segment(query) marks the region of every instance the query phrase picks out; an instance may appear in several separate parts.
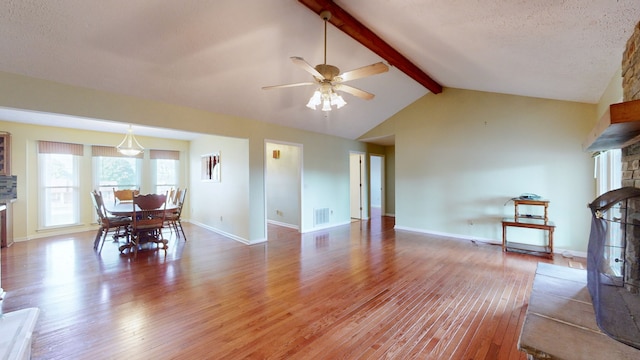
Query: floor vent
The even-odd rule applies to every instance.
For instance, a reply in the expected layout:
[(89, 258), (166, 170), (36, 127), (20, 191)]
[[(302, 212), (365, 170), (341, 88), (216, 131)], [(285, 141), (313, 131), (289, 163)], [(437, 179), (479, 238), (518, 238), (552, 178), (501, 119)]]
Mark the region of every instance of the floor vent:
[(329, 208), (322, 208), (320, 209), (315, 209), (314, 216), (314, 226), (325, 224), (329, 223)]

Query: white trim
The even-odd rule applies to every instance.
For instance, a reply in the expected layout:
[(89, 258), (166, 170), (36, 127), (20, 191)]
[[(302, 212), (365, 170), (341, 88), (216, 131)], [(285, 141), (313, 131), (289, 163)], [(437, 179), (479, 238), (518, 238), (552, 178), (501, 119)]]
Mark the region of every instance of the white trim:
[(554, 250), (554, 254), (559, 254), (564, 257), (569, 258), (576, 257), (587, 258), (587, 252), (578, 251), (572, 250), (561, 249), (555, 248)]
[[(465, 235), (446, 233), (406, 227), (396, 226), (393, 228), (396, 230), (407, 231), (436, 236), (442, 238), (454, 240), (458, 239), (461, 240), (480, 241), (481, 242), (493, 245), (502, 245), (502, 240), (491, 239), (487, 238), (482, 238)], [(572, 250), (568, 250), (559, 248), (555, 248), (553, 253), (558, 254), (562, 256), (567, 258), (576, 257), (587, 258), (587, 253), (585, 252)]]
[(299, 230), (299, 226), (295, 225), (296, 224), (291, 224), (280, 222), (273, 220), (267, 220), (267, 223), (270, 224), (284, 227), (289, 228), (296, 230)]
[(310, 229), (306, 229), (300, 232), (303, 233), (308, 233), (317, 231), (322, 230), (324, 230), (337, 227), (340, 226), (351, 224), (351, 221), (340, 223), (335, 223)]
[(236, 241), (237, 241), (246, 245), (251, 245), (266, 242), (267, 240), (266, 238), (250, 241), (246, 239), (240, 237), (226, 232), (211, 226), (195, 221), (189, 221), (189, 223), (199, 226), (203, 228), (224, 236)]
[(93, 231), (97, 232), (98, 228), (95, 224), (88, 225), (84, 224), (74, 225), (64, 227), (41, 229), (36, 230), (36, 235), (26, 237), (14, 238), (14, 242), (20, 242), (43, 238), (62, 235)]
[(501, 239), (500, 241), (495, 239), (483, 238), (466, 235), (455, 234), (439, 232), (413, 228), (399, 226), (395, 225), (394, 228), (396, 230), (401, 230), (406, 231), (415, 232), (447, 238), (453, 239), (468, 240), (479, 241), (492, 244), (502, 244)]
[[(365, 175), (368, 181), (369, 179), (369, 170), (367, 152), (349, 150), (348, 160), (349, 162), (349, 218), (363, 220), (368, 219), (369, 215), (369, 208), (370, 200), (368, 196), (369, 194), (369, 181), (365, 182)], [(352, 156), (358, 156), (359, 158), (358, 168), (359, 176), (357, 189), (354, 193), (354, 180), (352, 164)], [(358, 207), (358, 216), (354, 218), (353, 208), (354, 200), (359, 202)], [(354, 199), (354, 195), (358, 195), (358, 199)], [(367, 196), (365, 200), (365, 192)], [(365, 184), (367, 187), (365, 190)]]

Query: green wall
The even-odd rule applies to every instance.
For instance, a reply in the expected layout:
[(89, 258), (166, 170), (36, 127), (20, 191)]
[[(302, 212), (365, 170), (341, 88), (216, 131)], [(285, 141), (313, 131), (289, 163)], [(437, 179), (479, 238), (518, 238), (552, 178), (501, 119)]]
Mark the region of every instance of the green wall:
[[(363, 137), (381, 136), (391, 132), (395, 133), (395, 208), (396, 228), (491, 242), (502, 242), (501, 218), (513, 215), (513, 204), (508, 200), (523, 193), (537, 193), (550, 201), (549, 215), (557, 226), (555, 234), (555, 251), (586, 252), (591, 217), (585, 205), (594, 198), (593, 161), (589, 153), (584, 152), (581, 145), (593, 125), (597, 109), (597, 105), (540, 99), (447, 88), (443, 93), (437, 95), (429, 94), (409, 106)], [(514, 233), (514, 236), (523, 237), (523, 241), (541, 242), (541, 232)]]

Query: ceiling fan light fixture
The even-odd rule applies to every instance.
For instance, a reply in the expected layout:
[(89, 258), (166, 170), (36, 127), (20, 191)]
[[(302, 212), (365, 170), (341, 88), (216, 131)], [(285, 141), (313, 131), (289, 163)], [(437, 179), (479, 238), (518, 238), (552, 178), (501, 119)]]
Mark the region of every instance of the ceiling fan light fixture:
[(327, 111), (331, 111), (331, 103), (329, 99), (323, 99), (322, 106), (321, 110), (326, 112)]
[(327, 23), (331, 16), (330, 11), (324, 11), (320, 14), (324, 22), (324, 62), (313, 67), (301, 57), (296, 56), (290, 57), (294, 64), (298, 66), (313, 76), (313, 82), (306, 82), (263, 87), (264, 89), (284, 88), (311, 85), (317, 85), (316, 89), (306, 105), (309, 109), (317, 110), (318, 105), (321, 105), (320, 111), (331, 111), (333, 106), (339, 109), (348, 104), (337, 91), (343, 91), (365, 100), (373, 99), (374, 95), (370, 93), (342, 83), (382, 73), (388, 71), (388, 66), (381, 62), (359, 68), (343, 73), (341, 73), (339, 68), (333, 65), (327, 64)]
[(333, 91), (332, 90), (331, 97), (331, 104), (336, 106), (337, 109), (339, 109), (348, 103), (342, 98), (342, 96)]
[(321, 108), (322, 111), (331, 111), (333, 105), (338, 109), (342, 107), (348, 103), (336, 92), (329, 86), (323, 84), (324, 85), (314, 91), (306, 106), (312, 110), (316, 110), (318, 105), (322, 105)]
[(322, 97), (321, 93), (319, 89), (317, 89), (309, 100), (309, 101), (306, 106), (311, 109), (314, 110), (316, 110), (316, 106), (320, 105), (322, 101), (321, 102)]
[(117, 151), (126, 156), (136, 156), (144, 151), (144, 147), (142, 147), (136, 139), (133, 134), (132, 127), (130, 124), (128, 131), (121, 143), (116, 147)]

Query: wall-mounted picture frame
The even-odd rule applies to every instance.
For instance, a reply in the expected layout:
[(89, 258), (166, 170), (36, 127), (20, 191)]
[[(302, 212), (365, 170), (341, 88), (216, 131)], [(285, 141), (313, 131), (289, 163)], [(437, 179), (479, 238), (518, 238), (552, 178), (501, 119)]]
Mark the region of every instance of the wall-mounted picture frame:
[(220, 173), (221, 169), (220, 158), (220, 152), (210, 153), (212, 154), (201, 155), (201, 178), (203, 181), (220, 182), (221, 180)]

